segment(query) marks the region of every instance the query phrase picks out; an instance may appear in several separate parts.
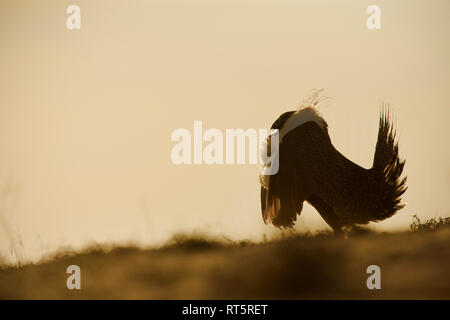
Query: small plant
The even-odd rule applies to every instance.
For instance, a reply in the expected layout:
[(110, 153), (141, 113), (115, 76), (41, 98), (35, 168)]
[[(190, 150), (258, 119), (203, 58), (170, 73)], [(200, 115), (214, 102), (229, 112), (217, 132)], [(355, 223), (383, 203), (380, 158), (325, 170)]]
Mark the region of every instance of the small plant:
[(434, 231), (441, 227), (446, 225), (450, 225), (450, 217), (440, 218), (442, 217), (436, 218), (432, 218), (422, 222), (417, 215), (413, 215), (414, 222), (410, 225), (411, 230), (415, 232), (418, 231)]
[(20, 191), (20, 184), (14, 184), (9, 178), (6, 183), (0, 189), (0, 235), (9, 242), (8, 251), (10, 256), (4, 255), (0, 259), (6, 261), (0, 261), (2, 266), (5, 262), (10, 262), (16, 264), (17, 266), (21, 266), (24, 259), (24, 246), (17, 224), (14, 229), (13, 224), (7, 215), (11, 212), (17, 202)]

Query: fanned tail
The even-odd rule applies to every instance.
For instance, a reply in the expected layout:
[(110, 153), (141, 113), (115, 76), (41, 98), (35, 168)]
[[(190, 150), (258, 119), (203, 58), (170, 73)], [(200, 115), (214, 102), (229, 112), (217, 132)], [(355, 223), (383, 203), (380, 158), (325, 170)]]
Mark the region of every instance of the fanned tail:
[(406, 184), (406, 177), (401, 179), (402, 172), (405, 164), (405, 160), (399, 160), (398, 144), (395, 140), (396, 136), (396, 132), (390, 119), (389, 108), (383, 105), (383, 109), (380, 116), (378, 138), (374, 157), (373, 170), (379, 182), (378, 187), (378, 194), (374, 209), (373, 217), (374, 221), (378, 221), (383, 220), (392, 216), (405, 205), (401, 203), (401, 197), (407, 189)]

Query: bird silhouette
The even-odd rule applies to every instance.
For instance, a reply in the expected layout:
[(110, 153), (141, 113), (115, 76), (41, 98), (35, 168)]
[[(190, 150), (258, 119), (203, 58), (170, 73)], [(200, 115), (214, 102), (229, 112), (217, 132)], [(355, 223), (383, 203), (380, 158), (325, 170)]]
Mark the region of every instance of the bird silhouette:
[[(398, 144), (395, 138), (396, 134), (390, 119), (388, 107), (384, 107), (380, 115), (378, 136), (372, 168), (366, 169), (349, 160), (334, 147), (328, 133), (328, 124), (313, 105), (294, 111), (285, 112), (274, 122), (271, 129), (278, 129), (278, 159), (279, 163), (278, 172), (272, 175), (266, 175), (267, 163), (260, 174), (262, 215), (265, 223), (271, 223), (277, 227), (292, 227), (302, 211), (304, 200), (312, 205), (337, 235), (342, 234), (345, 227), (350, 227), (356, 224), (366, 224), (372, 221), (379, 221), (389, 218), (404, 206), (401, 202), (401, 197), (406, 190), (406, 178), (400, 178), (406, 161), (399, 159)], [(271, 145), (274, 135), (268, 135), (265, 147), (268, 156), (272, 156)]]

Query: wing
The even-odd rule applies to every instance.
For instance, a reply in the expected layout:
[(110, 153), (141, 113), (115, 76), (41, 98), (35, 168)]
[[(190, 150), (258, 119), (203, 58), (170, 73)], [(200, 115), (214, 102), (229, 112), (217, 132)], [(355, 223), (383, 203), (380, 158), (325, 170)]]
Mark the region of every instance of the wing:
[(327, 132), (314, 122), (307, 122), (288, 133), (282, 140), (279, 145), (279, 169), (276, 175), (271, 175), (269, 179), (268, 188), (261, 187), (261, 201), (262, 215), (265, 223), (271, 223), (278, 227), (290, 227), (294, 225), (298, 214), (300, 214), (304, 202), (312, 192), (317, 181), (313, 175), (321, 174), (322, 168), (326, 174), (331, 172), (330, 168), (323, 168), (333, 155), (333, 150), (330, 139)]

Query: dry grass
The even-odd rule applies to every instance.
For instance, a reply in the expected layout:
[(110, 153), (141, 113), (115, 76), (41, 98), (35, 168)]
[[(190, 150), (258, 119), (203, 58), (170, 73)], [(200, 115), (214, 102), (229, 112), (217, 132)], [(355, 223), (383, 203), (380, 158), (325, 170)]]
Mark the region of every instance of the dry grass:
[(450, 225), (450, 217), (440, 218), (442, 217), (428, 219), (423, 222), (420, 219), (417, 215), (412, 216), (414, 220), (413, 222), (410, 226), (411, 230), (416, 232), (419, 231), (434, 231), (439, 229), (440, 228), (445, 227), (449, 227)]
[[(448, 245), (450, 238), (450, 228), (440, 228), (434, 232), (408, 232), (396, 234), (379, 234), (360, 229), (351, 233), (348, 240), (337, 239), (327, 232), (317, 235), (295, 235), (272, 241), (258, 244), (245, 242), (235, 243), (228, 241), (211, 241), (200, 238), (176, 237), (160, 250), (141, 250), (132, 247), (108, 249), (96, 247), (79, 254), (66, 252), (45, 263), (0, 271), (0, 298), (41, 299), (250, 299), (338, 299), (347, 298), (366, 299), (391, 298), (450, 299), (450, 284), (446, 279), (450, 278), (450, 251)], [(82, 276), (82, 289), (70, 291), (66, 287), (66, 267), (72, 264), (80, 265)], [(366, 268), (372, 264), (380, 265), (382, 274), (382, 289), (373, 291), (366, 288)]]

